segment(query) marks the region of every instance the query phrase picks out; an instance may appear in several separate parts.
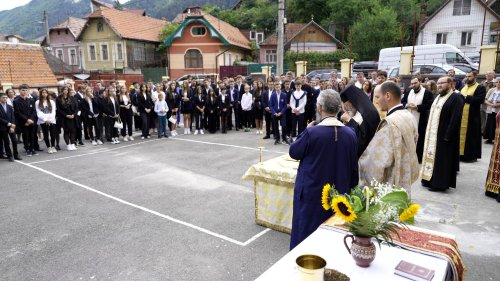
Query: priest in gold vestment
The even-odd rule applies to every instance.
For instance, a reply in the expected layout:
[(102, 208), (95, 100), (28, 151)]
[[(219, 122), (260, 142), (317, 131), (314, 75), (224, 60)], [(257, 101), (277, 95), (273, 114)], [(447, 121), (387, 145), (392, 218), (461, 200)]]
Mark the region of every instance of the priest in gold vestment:
[(466, 85), (461, 89), (461, 93), (465, 100), (462, 117), (460, 131), (460, 160), (467, 162), (474, 162), (479, 158), (481, 158), (481, 149), (482, 145), (481, 141), (481, 128), (480, 107), (484, 102), (486, 94), (486, 89), (484, 86), (477, 83), (476, 78), (477, 74), (473, 71), (466, 74)]
[(374, 93), (374, 101), (379, 105), (382, 110), (387, 110), (387, 116), (383, 119), (379, 125), (375, 135), (364, 152), (359, 159), (360, 181), (360, 185), (368, 185), (373, 180), (380, 182), (388, 183), (405, 188), (411, 194), (411, 185), (417, 180), (419, 172), (419, 166), (416, 153), (416, 144), (418, 136), (416, 122), (412, 114), (405, 110), (401, 102), (401, 90), (399, 86), (393, 82), (388, 81), (376, 86)]

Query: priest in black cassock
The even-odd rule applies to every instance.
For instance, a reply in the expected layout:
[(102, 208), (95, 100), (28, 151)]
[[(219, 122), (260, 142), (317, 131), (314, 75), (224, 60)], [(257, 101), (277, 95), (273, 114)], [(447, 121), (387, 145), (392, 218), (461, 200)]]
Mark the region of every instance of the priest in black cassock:
[(462, 117), (460, 133), (460, 160), (467, 162), (474, 162), (479, 158), (481, 158), (481, 149), (482, 145), (481, 140), (481, 130), (480, 107), (484, 102), (486, 94), (486, 88), (482, 85), (478, 84), (476, 80), (477, 73), (473, 71), (466, 74), (466, 85), (461, 89), (461, 93), (465, 100)]
[(404, 96), (401, 101), (403, 105), (415, 118), (418, 130), (418, 139), (416, 147), (416, 151), (419, 164), (422, 162), (422, 158), (425, 136), (425, 134), (429, 116), (429, 111), (433, 103), (434, 99), (432, 92), (428, 90), (421, 85), (420, 81), (417, 77), (413, 77), (411, 81), (410, 80), (411, 85), (409, 93)]
[(459, 166), (460, 126), (462, 118), (462, 111), (464, 103), (463, 97), (459, 94), (453, 91), (452, 86), (453, 81), (451, 77), (441, 77), (438, 81), (437, 85), (438, 89), (438, 95), (431, 106), (430, 113), (425, 135), (422, 164), (420, 172), (420, 176), (422, 179), (422, 185), (429, 188), (432, 191), (442, 191), (448, 189), (449, 187), (456, 188), (456, 179)]
[(340, 118), (345, 125), (354, 129), (358, 139), (358, 158), (360, 157), (373, 137), (380, 122), (380, 116), (376, 108), (365, 93), (354, 85), (350, 85), (343, 90), (340, 95), (344, 106), (344, 112)]

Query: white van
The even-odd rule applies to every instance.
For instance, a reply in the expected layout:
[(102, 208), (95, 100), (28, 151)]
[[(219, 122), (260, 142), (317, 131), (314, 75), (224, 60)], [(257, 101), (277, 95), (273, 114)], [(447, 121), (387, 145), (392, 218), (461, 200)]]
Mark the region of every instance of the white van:
[[(451, 65), (458, 63), (468, 64), (472, 66), (475, 64), (461, 51), (457, 48), (448, 44), (430, 44), (428, 45), (421, 45), (415, 46), (415, 55), (413, 64), (446, 64)], [(400, 65), (400, 59), (401, 47), (395, 47), (393, 48), (387, 48), (380, 50), (378, 65), (378, 69), (387, 71), (393, 67), (396, 67)], [(413, 46), (404, 46), (403, 50), (412, 52)]]

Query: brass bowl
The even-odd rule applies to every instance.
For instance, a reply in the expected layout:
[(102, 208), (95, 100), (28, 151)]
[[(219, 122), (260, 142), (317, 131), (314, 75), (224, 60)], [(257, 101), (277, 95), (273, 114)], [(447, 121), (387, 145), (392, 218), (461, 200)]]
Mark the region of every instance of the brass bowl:
[(322, 258), (316, 255), (300, 255), (296, 260), (296, 264), (301, 267), (310, 270), (315, 270), (323, 268), (326, 266), (326, 261)]

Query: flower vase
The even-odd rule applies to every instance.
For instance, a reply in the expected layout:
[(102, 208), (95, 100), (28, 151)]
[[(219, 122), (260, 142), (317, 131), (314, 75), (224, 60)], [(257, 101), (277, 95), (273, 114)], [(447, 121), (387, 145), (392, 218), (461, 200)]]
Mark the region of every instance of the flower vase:
[[(369, 267), (371, 263), (375, 258), (376, 252), (376, 248), (373, 242), (371, 237), (365, 237), (349, 235), (344, 236), (344, 243), (346, 248), (351, 255), (358, 266), (363, 267)], [(347, 237), (352, 239), (351, 247), (348, 246), (347, 241)]]

